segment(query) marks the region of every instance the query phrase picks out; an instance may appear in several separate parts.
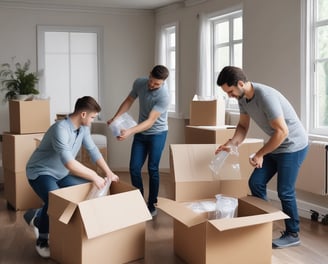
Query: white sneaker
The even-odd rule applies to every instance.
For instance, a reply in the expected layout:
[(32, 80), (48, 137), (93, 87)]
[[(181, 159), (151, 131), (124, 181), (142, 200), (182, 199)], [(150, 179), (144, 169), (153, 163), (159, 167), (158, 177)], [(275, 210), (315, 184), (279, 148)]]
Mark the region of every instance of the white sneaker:
[(37, 216), (39, 209), (36, 210), (34, 209), (30, 210), (29, 210), (24, 214), (24, 218), (28, 225), (32, 228), (36, 238), (37, 240), (39, 236), (39, 231), (37, 227), (35, 226), (34, 221)]
[(36, 246), (36, 250), (41, 257), (45, 258), (49, 258), (50, 256), (50, 251), (49, 247), (48, 240), (44, 239), (37, 239)]

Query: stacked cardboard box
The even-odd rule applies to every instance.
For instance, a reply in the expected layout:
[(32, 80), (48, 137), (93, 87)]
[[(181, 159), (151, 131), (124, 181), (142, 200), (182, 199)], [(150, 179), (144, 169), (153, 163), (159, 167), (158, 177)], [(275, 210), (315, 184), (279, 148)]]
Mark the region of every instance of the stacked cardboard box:
[(195, 95), (193, 99), (190, 104), (190, 125), (195, 126), (221, 126), (225, 125), (225, 104), (224, 100), (220, 98), (210, 99), (205, 99), (201, 100)]
[[(234, 263), (256, 263), (267, 264), (271, 263), (272, 251), (272, 221), (288, 218), (284, 213), (267, 202), (254, 197), (248, 196), (249, 192), (247, 182), (251, 170), (248, 166), (248, 156), (263, 145), (263, 141), (251, 140), (240, 145), (240, 166), (242, 174), (240, 179), (228, 180), (219, 180), (214, 177), (208, 166), (213, 155), (216, 145), (211, 144), (185, 145), (171, 145), (170, 161), (172, 176), (175, 188), (175, 199), (159, 198), (158, 207), (174, 218), (173, 230), (174, 234), (174, 252), (187, 263), (203, 264)], [(238, 198), (238, 212), (236, 218), (214, 219), (209, 217), (210, 213), (200, 213), (192, 211), (186, 204), (206, 200), (213, 200), (215, 194), (221, 194), (232, 197)], [(225, 173), (224, 169), (221, 173)]]
[(4, 172), (4, 189), (5, 197), (8, 203), (13, 209), (20, 210), (25, 210), (31, 208), (37, 208), (41, 206), (42, 202), (29, 185), (26, 175), (26, 164), (30, 156), (35, 149), (36, 146), (35, 139), (42, 136), (49, 127), (50, 125), (50, 111), (49, 100), (37, 100), (27, 101), (9, 100), (9, 107), (10, 132), (5, 132), (3, 135), (2, 160)]
[(186, 126), (185, 131), (185, 144), (220, 144), (225, 143), (228, 139), (232, 137), (235, 131), (235, 126), (225, 126), (225, 103), (223, 99), (201, 100), (196, 100), (196, 95), (190, 104), (190, 120), (189, 125)]
[(49, 193), (49, 207), (48, 212), (50, 220), (50, 230), (51, 258), (59, 263), (80, 264), (84, 264), (95, 263), (99, 264), (116, 263), (127, 263), (144, 257), (145, 251), (145, 221), (150, 220), (151, 216), (145, 203), (140, 191), (129, 185), (122, 182), (112, 182), (110, 189), (110, 195), (89, 200), (85, 200), (92, 187), (92, 183), (85, 184), (59, 189)]

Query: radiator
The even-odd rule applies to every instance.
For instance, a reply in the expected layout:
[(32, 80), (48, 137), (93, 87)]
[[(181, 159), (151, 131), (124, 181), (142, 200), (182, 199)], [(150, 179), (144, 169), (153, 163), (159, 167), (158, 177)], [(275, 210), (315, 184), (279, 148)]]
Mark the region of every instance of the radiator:
[(327, 165), (328, 159), (327, 161), (328, 142), (316, 141), (309, 141), (309, 150), (306, 158), (301, 167), (298, 178), (296, 184), (296, 189), (302, 190), (316, 194), (323, 195), (328, 195), (328, 188)]

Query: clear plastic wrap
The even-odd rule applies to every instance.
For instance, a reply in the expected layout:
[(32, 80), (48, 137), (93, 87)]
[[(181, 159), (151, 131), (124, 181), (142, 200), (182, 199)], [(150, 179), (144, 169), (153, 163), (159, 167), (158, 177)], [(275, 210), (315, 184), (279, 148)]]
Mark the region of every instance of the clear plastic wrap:
[(110, 193), (109, 189), (110, 189), (111, 182), (112, 181), (106, 178), (106, 182), (105, 186), (101, 189), (98, 189), (97, 186), (93, 185), (92, 188), (88, 194), (86, 198), (86, 200), (92, 199), (108, 195)]
[(120, 136), (121, 132), (121, 130), (128, 129), (132, 127), (137, 125), (136, 121), (127, 113), (124, 113), (112, 122), (109, 126), (109, 127), (111, 130), (113, 135), (116, 137)]

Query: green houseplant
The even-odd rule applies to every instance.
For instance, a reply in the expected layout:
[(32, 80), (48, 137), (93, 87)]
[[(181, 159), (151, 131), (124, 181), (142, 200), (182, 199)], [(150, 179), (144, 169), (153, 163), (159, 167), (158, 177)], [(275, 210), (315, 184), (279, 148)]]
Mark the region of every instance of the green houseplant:
[(26, 96), (39, 94), (39, 92), (36, 88), (36, 84), (38, 83), (38, 78), (37, 73), (29, 72), (30, 64), (30, 60), (27, 60), (23, 65), (19, 62), (15, 63), (15, 69), (13, 69), (9, 63), (5, 63), (1, 65), (0, 76), (0, 83), (1, 91), (5, 93), (4, 101), (6, 102), (11, 99), (19, 99), (19, 95), (26, 95)]

